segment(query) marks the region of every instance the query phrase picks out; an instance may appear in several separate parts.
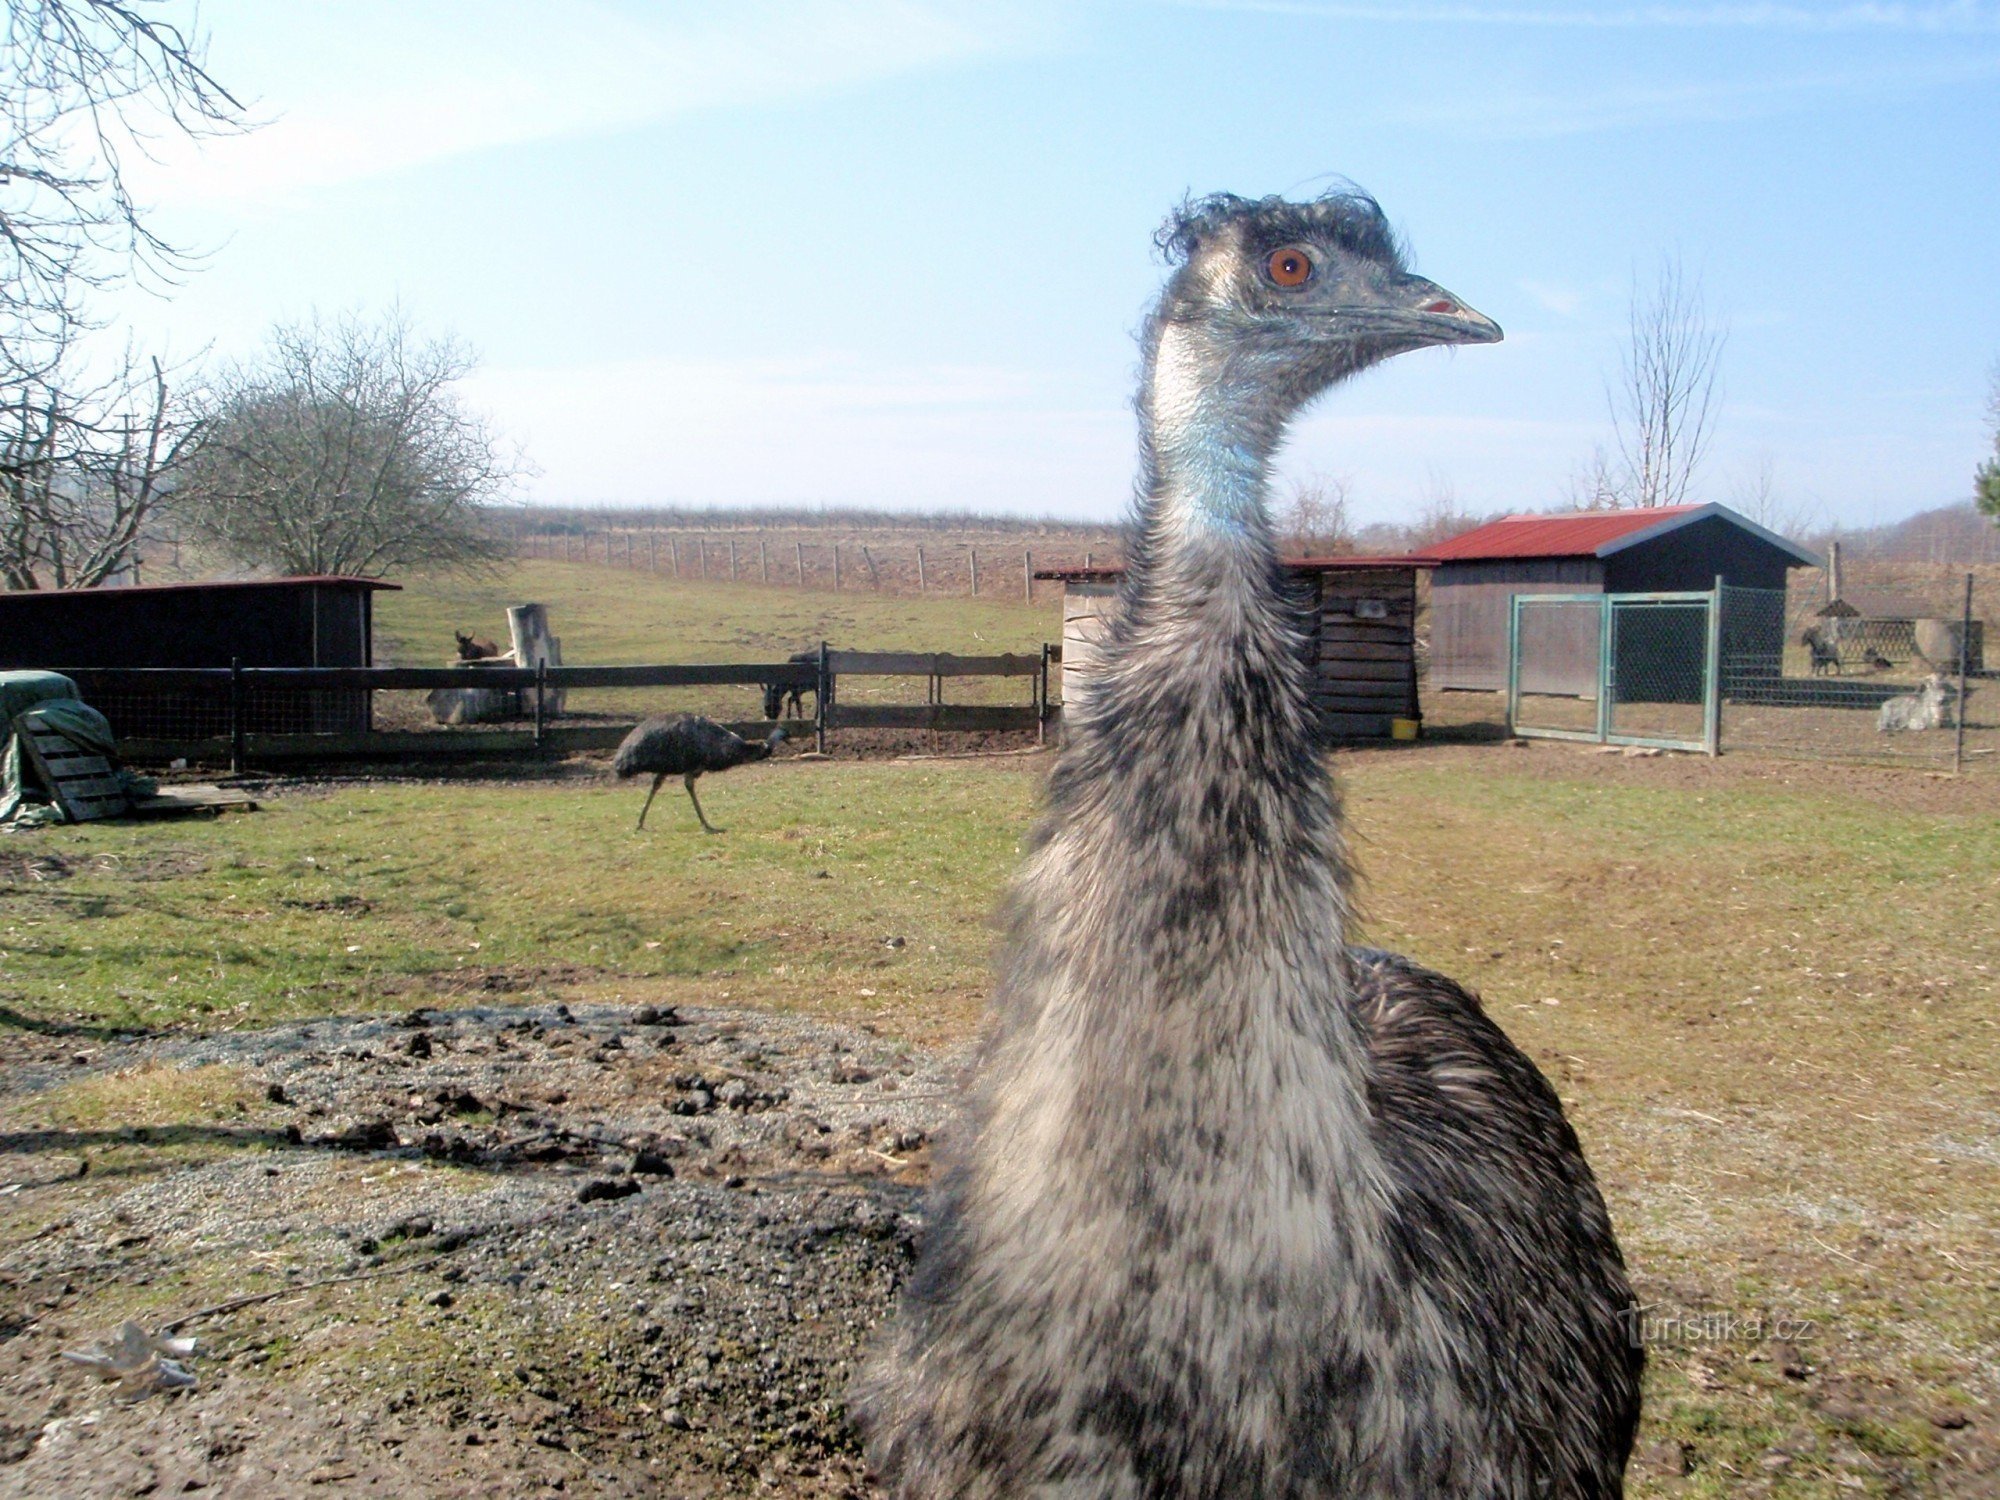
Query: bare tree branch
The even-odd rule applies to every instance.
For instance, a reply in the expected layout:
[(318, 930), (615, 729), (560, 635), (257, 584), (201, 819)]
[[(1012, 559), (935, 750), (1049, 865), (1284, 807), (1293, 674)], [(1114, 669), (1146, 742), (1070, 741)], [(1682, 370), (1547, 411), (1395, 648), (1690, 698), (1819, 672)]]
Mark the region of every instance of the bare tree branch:
[(195, 258), (151, 229), (125, 181), (124, 160), (165, 135), (207, 136), (244, 128), (242, 105), (206, 70), (204, 40), (159, 16), (161, 11), (193, 8), (154, 0), (6, 0), (5, 29), (0, 35), (0, 377), (45, 374), (62, 358), (83, 315), (83, 294), (137, 276), (172, 282)]
[(167, 373), (157, 359), (140, 360), (129, 347), (107, 376), (87, 376), (73, 336), (49, 370), (0, 379), (0, 580), (10, 589), (95, 586), (136, 568), (145, 530), (171, 500), (173, 484), (199, 439), (200, 424), (174, 396)]
[(474, 368), (470, 353), (449, 339), (419, 342), (406, 319), (394, 311), (376, 324), (355, 317), (278, 326), (261, 360), (223, 373), (216, 382), (205, 439), (182, 487), (183, 511), (194, 534), (242, 565), (301, 574), (377, 575), (393, 567), (475, 567), (498, 562), (508, 551), (487, 525), (484, 507), (509, 493), (521, 466), (503, 454), (482, 419), (461, 409), (454, 386)]
[(1336, 555), (1354, 550), (1354, 534), (1348, 511), (1350, 487), (1348, 479), (1315, 474), (1295, 482), (1289, 497), (1279, 509), (1277, 518), (1280, 540), (1287, 551), (1303, 557)]
[(1606, 388), (1619, 457), (1615, 469), (1600, 451), (1587, 483), (1593, 508), (1648, 508), (1685, 504), (1712, 435), (1720, 355), (1726, 338), (1708, 323), (1699, 282), (1689, 281), (1676, 258), (1661, 261), (1653, 288), (1643, 293), (1635, 278), (1629, 311), (1629, 341), (1616, 385)]

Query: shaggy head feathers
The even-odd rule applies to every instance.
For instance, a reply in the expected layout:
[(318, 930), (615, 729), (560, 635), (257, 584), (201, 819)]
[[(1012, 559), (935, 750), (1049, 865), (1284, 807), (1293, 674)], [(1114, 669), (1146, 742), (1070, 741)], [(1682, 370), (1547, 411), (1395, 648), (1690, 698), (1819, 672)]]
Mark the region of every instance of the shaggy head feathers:
[(1376, 200), (1360, 189), (1342, 188), (1305, 202), (1293, 202), (1274, 196), (1252, 200), (1228, 192), (1186, 199), (1155, 234), (1155, 246), (1171, 264), (1186, 264), (1206, 245), (1226, 240), (1256, 249), (1273, 248), (1299, 240), (1313, 240), (1399, 271), (1404, 268), (1405, 249)]

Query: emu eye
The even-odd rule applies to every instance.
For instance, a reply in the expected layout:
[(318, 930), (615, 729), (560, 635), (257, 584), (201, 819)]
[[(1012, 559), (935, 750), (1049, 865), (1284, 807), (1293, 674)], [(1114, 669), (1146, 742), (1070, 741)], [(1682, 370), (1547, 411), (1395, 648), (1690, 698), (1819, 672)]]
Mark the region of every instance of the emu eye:
[(1281, 287), (1294, 288), (1302, 286), (1311, 279), (1314, 267), (1310, 258), (1303, 250), (1296, 247), (1285, 247), (1272, 252), (1267, 262), (1267, 271), (1272, 281)]

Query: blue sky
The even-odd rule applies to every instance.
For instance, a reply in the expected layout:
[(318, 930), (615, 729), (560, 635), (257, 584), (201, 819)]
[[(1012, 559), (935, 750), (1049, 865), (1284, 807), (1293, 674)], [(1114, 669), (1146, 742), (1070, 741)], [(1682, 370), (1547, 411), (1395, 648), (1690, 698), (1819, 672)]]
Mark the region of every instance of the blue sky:
[(1130, 493), (1135, 328), (1162, 274), (1149, 240), (1164, 211), (1189, 190), (1305, 194), (1342, 175), (1375, 193), (1411, 241), (1417, 267), (1505, 325), (1503, 345), (1406, 357), (1336, 392), (1299, 424), (1284, 470), (1346, 477), (1361, 520), (1400, 518), (1446, 487), (1474, 511), (1553, 505), (1608, 430), (1603, 387), (1620, 351), (1629, 285), (1672, 253), (1701, 277), (1712, 316), (1727, 328), (1721, 416), (1702, 495), (1727, 502), (1765, 465), (1785, 500), (1854, 526), (1962, 498), (1984, 450), (1987, 378), (2000, 346), (2000, 1), (1608, 4), (1294, 0), (654, 4), (511, 0), (208, 1), (214, 71), (271, 123), (244, 138), (164, 151), (139, 184), (169, 231), (215, 252), (172, 301), (127, 297), (120, 309), (148, 342), (241, 354), (273, 319), (400, 303), (422, 325), (462, 336), (483, 358), (468, 394), (537, 466), (532, 498), (586, 502), (880, 504), (1115, 516)]

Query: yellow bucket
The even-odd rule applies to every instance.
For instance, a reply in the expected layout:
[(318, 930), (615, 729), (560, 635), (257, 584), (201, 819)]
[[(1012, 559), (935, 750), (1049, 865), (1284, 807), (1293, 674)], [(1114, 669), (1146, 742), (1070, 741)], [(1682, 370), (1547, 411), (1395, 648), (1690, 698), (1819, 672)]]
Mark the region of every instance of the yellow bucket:
[(1414, 719), (1398, 717), (1391, 720), (1391, 738), (1396, 741), (1414, 741), (1418, 739), (1420, 723)]

